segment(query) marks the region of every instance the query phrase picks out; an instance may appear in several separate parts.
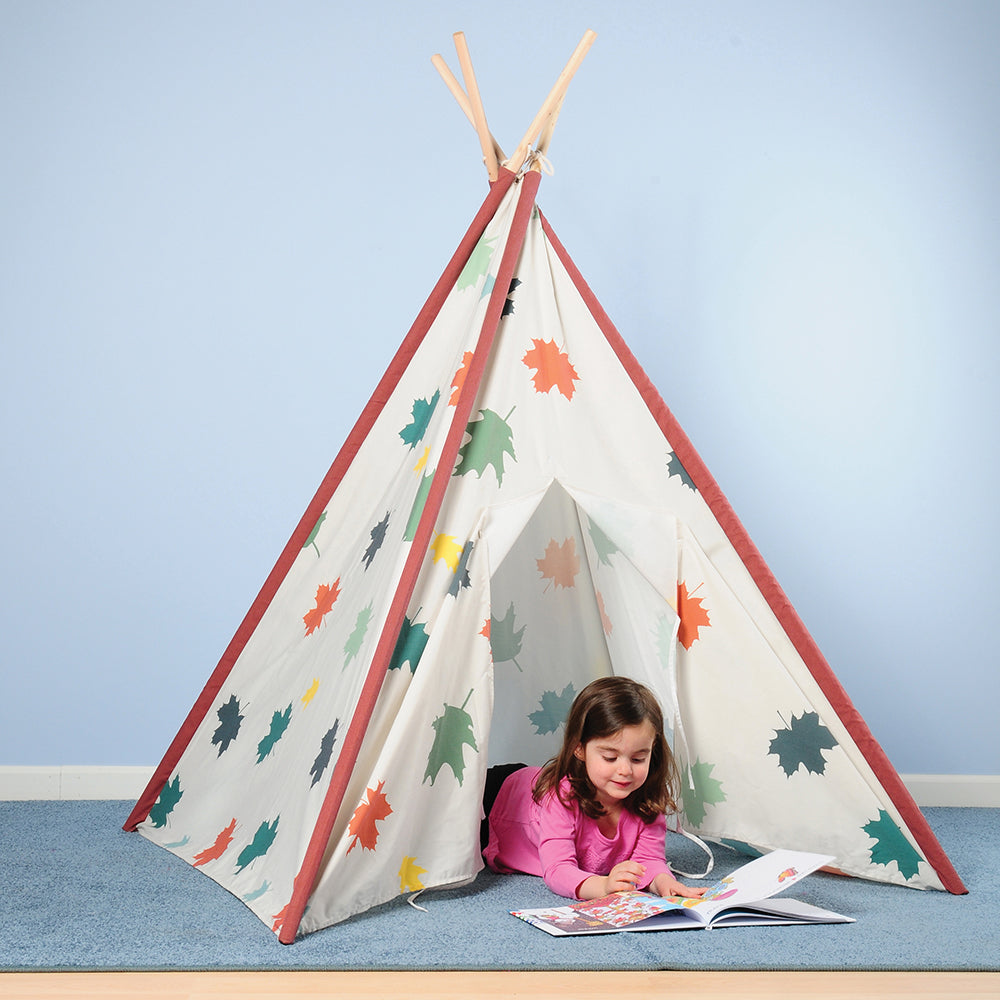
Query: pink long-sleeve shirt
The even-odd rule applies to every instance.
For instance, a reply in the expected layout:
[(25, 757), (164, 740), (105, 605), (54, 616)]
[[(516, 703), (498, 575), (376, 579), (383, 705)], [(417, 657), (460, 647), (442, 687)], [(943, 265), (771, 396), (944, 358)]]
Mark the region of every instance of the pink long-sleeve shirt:
[(658, 874), (671, 872), (665, 857), (666, 822), (662, 814), (650, 824), (627, 810), (622, 811), (615, 836), (608, 838), (599, 830), (597, 820), (590, 818), (580, 809), (566, 779), (559, 788), (566, 804), (553, 794), (546, 795), (540, 804), (533, 801), (532, 790), (541, 769), (537, 767), (527, 767), (512, 773), (503, 784), (489, 816), (490, 837), (483, 856), (490, 867), (498, 872), (521, 872), (542, 877), (551, 890), (563, 896), (576, 898), (579, 885), (591, 875), (607, 875), (617, 863), (631, 859), (645, 865), (645, 873), (638, 887), (646, 889)]

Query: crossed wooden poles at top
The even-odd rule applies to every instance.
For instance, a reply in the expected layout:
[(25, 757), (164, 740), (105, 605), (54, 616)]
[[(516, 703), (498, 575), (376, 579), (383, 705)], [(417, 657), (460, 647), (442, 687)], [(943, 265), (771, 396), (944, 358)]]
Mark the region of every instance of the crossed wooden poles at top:
[[(533, 148), (544, 156), (547, 150), (569, 83), (597, 36), (595, 32), (588, 30), (579, 43), (513, 154), (508, 158), (489, 130), (464, 33), (456, 32), (453, 37), (465, 86), (460, 84), (440, 54), (432, 56), (432, 62), (460, 106), (476, 130), (491, 183), (496, 180), (501, 167), (516, 173), (520, 172)], [(540, 169), (537, 161), (531, 165), (531, 169)]]

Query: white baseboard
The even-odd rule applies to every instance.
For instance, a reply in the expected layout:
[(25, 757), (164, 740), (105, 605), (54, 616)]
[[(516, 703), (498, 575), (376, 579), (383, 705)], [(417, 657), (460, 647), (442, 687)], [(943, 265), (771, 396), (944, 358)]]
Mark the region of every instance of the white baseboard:
[(0, 765), (0, 800), (38, 800), (137, 799), (145, 788), (154, 770), (152, 766), (12, 766)]
[[(110, 799), (135, 800), (140, 796), (153, 772), (153, 766), (14, 766), (0, 765), (0, 800), (65, 800)], [(1000, 775), (904, 775), (902, 779), (919, 806), (1000, 807)]]
[(912, 775), (903, 774), (901, 777), (919, 807), (947, 806), (1000, 808), (1000, 775), (938, 775), (934, 774)]

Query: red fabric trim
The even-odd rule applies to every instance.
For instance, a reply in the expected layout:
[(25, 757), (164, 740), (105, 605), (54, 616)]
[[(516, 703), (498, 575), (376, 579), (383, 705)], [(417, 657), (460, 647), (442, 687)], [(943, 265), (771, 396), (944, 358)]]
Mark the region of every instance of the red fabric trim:
[[(364, 740), (404, 618), (424, 561), (436, 520), (443, 502), (497, 331), (513, 273), (523, 242), (540, 176), (530, 171), (522, 180), (522, 190), (478, 339), (422, 513), (366, 678), (299, 872), (279, 936), (280, 942), (288, 944), (294, 941), (307, 902), (312, 893), (334, 824), (342, 806), (345, 793)], [(514, 178), (507, 170), (501, 173), (505, 189)]]
[(418, 315), (337, 456), (204, 688), (188, 714), (123, 826), (126, 831), (134, 831), (147, 816), (197, 729), (215, 701), (219, 692), (324, 509), (350, 466), (356, 454), (426, 334), (472, 251), (514, 177), (507, 171), (493, 185), (465, 235)]
[(543, 230), (591, 312), (678, 458), (718, 521), (805, 664), (852, 737), (947, 890), (957, 894), (968, 892), (908, 790), (852, 702), (707, 467), (578, 270), (545, 218), (541, 216)]

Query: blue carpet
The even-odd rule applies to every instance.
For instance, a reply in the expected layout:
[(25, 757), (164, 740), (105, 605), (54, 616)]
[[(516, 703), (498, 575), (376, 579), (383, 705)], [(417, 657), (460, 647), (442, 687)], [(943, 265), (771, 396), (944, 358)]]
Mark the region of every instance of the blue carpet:
[[(219, 970), (223, 969), (404, 970), (490, 969), (723, 970), (1000, 970), (1000, 848), (997, 843), (999, 810), (942, 808), (924, 810), (931, 825), (971, 893), (964, 897), (920, 891), (821, 874), (808, 877), (789, 894), (856, 918), (856, 924), (612, 935), (601, 937), (555, 939), (507, 915), (510, 908), (548, 906), (557, 901), (538, 878), (482, 873), (473, 884), (462, 889), (427, 893), (420, 899), (430, 912), (421, 913), (401, 899), (284, 947), (244, 905), (205, 876), (139, 836), (119, 829), (132, 803), (88, 802), (0, 802), (0, 861), (3, 889), (0, 895), (0, 970)], [(700, 860), (683, 840), (672, 836), (667, 848), (678, 867)], [(719, 848), (715, 874), (724, 875), (747, 859)]]

